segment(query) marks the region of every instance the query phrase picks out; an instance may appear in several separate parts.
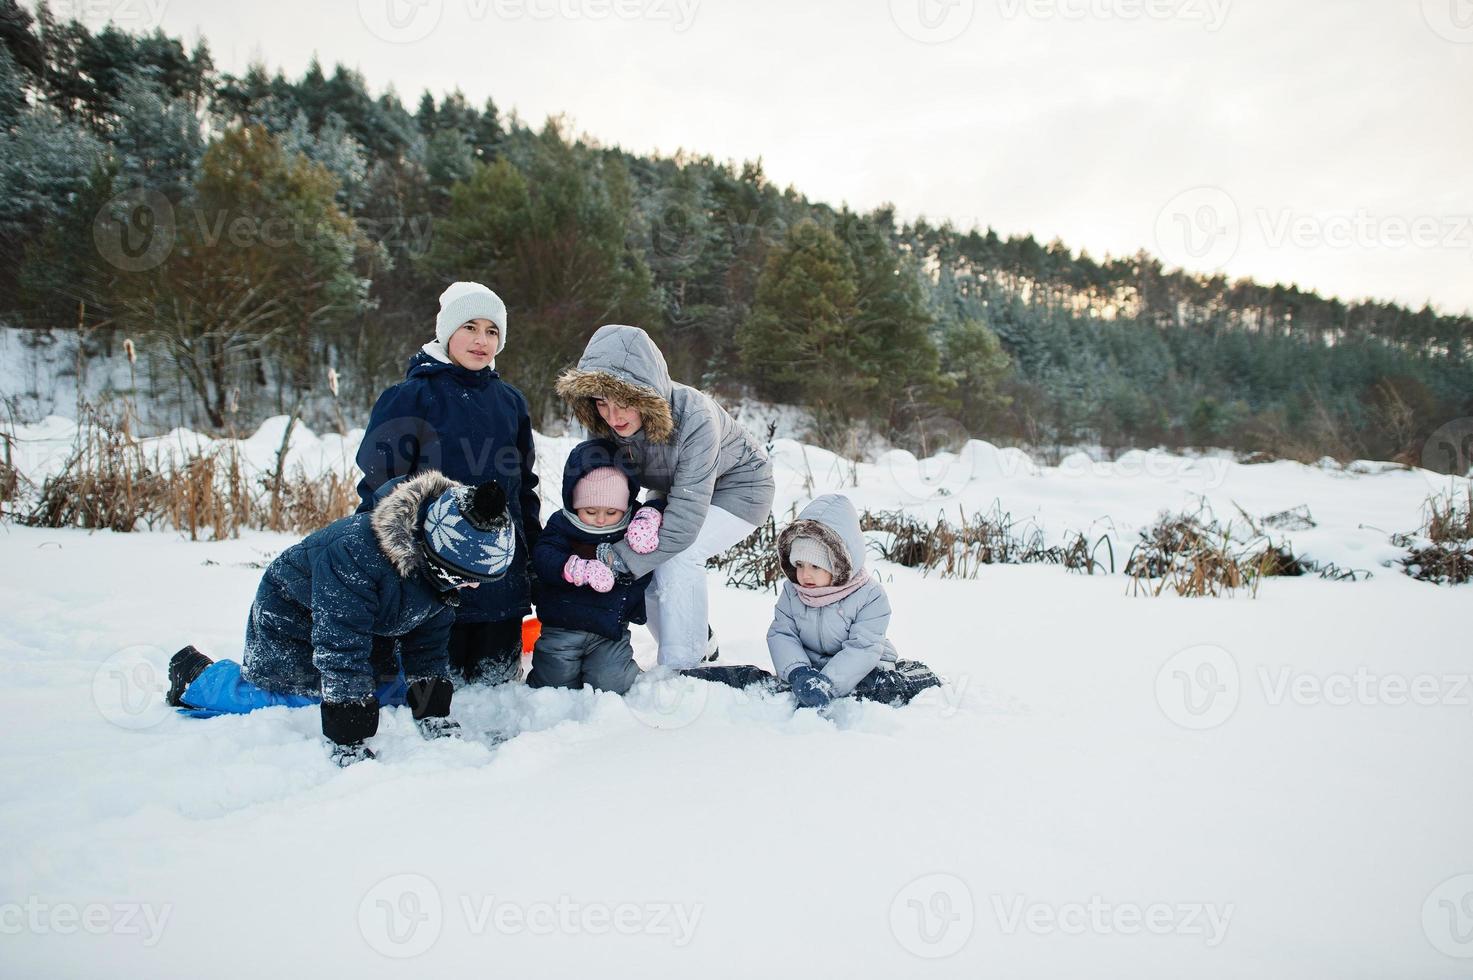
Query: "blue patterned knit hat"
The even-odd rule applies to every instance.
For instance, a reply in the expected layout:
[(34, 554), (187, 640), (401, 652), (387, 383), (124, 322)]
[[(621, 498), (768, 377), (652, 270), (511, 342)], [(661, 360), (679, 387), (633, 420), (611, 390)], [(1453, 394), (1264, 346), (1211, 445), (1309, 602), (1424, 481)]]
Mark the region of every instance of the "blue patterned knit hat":
[(493, 480), (475, 487), (456, 486), (442, 494), (429, 506), (424, 525), (424, 552), (436, 570), (463, 581), (490, 582), (501, 578), (511, 565), (515, 552), (515, 530), (502, 488)]

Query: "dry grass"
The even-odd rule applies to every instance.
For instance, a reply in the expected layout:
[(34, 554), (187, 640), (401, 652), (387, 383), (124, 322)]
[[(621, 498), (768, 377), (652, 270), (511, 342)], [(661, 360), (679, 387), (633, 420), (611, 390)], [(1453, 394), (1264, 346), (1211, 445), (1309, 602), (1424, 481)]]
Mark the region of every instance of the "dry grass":
[(776, 546), (778, 528), (773, 516), (769, 515), (767, 521), (741, 542), (725, 552), (710, 559), (706, 566), (724, 571), (729, 586), (758, 591), (776, 590), (783, 577)]
[(1266, 529), (1297, 531), (1317, 526), (1304, 505), (1257, 519), (1238, 508), (1242, 522), (1220, 523), (1203, 500), (1195, 514), (1162, 515), (1154, 525), (1143, 531), (1126, 563), (1125, 574), (1131, 577), (1131, 594), (1160, 595), (1168, 588), (1184, 597), (1231, 595), (1243, 589), (1255, 597), (1261, 580), (1270, 577), (1295, 577), (1315, 573), (1328, 580), (1351, 581), (1371, 577), (1368, 572), (1341, 569), (1331, 564), (1321, 564), (1294, 553), (1290, 543), (1274, 541)]
[(1416, 533), (1394, 535), (1391, 540), (1396, 546), (1408, 548), (1408, 554), (1398, 562), (1405, 573), (1419, 580), (1443, 584), (1462, 584), (1473, 580), (1473, 487), (1463, 496), (1434, 494), (1424, 503), (1422, 527)]
[[(1114, 553), (1107, 535), (1092, 542), (1081, 533), (1070, 537), (1064, 546), (1044, 547), (1042, 531), (1031, 525), (1019, 525), (997, 505), (988, 514), (960, 515), (955, 524), (942, 515), (933, 523), (924, 523), (902, 512), (862, 512), (861, 529), (877, 536), (868, 543), (883, 559), (944, 578), (974, 578), (982, 565), (1040, 563), (1061, 565), (1071, 570), (1089, 574), (1114, 572)], [(774, 590), (784, 578), (775, 546), (780, 525), (772, 517), (744, 541), (709, 561), (707, 566), (727, 572), (727, 585), (756, 590)], [(794, 519), (795, 511), (790, 510), (787, 521)]]
[[(233, 538), (247, 528), (306, 534), (353, 512), (358, 501), (351, 481), (338, 473), (312, 479), (299, 469), (286, 473), (281, 453), (275, 471), (252, 480), (247, 473), (235, 442), (217, 444), (201, 450), (187, 450), (172, 459), (149, 453), (120, 426), (89, 412), (80, 428), (71, 454), (59, 471), (45, 480), (26, 506), (16, 508), (16, 520), (27, 525), (47, 527), (77, 527), (125, 532), (169, 526), (189, 535), (192, 540)], [(11, 495), (20, 500), (28, 496), (22, 491)]]
[(1454, 494), (1432, 496), (1424, 503), (1425, 523), (1425, 534), (1433, 542), (1439, 544), (1462, 544), (1473, 540), (1473, 486), (1470, 486), (1465, 497), (1460, 499)]
[(1258, 576), (1251, 560), (1245, 560), (1236, 550), (1230, 530), (1219, 525), (1204, 506), (1198, 514), (1162, 515), (1156, 524), (1142, 532), (1126, 563), (1125, 574), (1130, 577), (1132, 594), (1160, 595), (1168, 586), (1180, 596), (1222, 596), (1248, 587), (1255, 595)]

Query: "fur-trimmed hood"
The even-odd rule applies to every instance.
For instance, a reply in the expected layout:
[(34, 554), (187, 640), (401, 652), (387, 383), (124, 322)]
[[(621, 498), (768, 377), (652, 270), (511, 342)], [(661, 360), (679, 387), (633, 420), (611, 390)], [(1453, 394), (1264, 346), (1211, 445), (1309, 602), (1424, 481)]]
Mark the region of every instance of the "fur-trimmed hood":
[(612, 324), (600, 327), (589, 341), (577, 367), (563, 372), (556, 384), (556, 393), (569, 404), (580, 421), (595, 436), (610, 438), (616, 436), (599, 415), (594, 405), (594, 398), (603, 397), (638, 410), (642, 420), (642, 431), (651, 443), (668, 443), (675, 429), (671, 400), (673, 386), (663, 354), (644, 330), (633, 326)]
[(777, 543), (781, 566), (786, 577), (796, 584), (796, 571), (790, 559), (791, 544), (797, 537), (811, 537), (823, 543), (834, 557), (834, 586), (844, 586), (864, 569), (866, 550), (858, 514), (852, 502), (845, 496), (838, 494), (826, 494), (815, 499), (800, 513), (799, 517), (780, 532)]
[(374, 506), (371, 518), (372, 527), (379, 546), (401, 577), (408, 578), (426, 569), (426, 560), (421, 549), (423, 514), (426, 507), (456, 484), (437, 471), (430, 470), (395, 483), (392, 490)]

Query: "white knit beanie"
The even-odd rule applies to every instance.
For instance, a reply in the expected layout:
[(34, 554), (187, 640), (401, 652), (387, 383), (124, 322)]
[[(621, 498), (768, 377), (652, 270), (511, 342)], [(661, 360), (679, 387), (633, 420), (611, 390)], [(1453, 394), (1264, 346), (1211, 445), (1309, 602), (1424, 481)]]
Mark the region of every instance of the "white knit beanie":
[(794, 565), (801, 561), (820, 568), (834, 575), (834, 563), (833, 558), (828, 547), (816, 538), (801, 536), (794, 539), (790, 548), (789, 560)]
[(454, 282), (440, 295), (440, 310), (436, 319), (436, 339), (446, 347), (451, 337), (458, 328), (468, 321), (480, 318), (490, 319), (498, 327), (500, 338), (496, 353), (500, 353), (505, 347), (507, 339), (507, 314), (505, 304), (498, 295), (482, 284), (470, 282)]

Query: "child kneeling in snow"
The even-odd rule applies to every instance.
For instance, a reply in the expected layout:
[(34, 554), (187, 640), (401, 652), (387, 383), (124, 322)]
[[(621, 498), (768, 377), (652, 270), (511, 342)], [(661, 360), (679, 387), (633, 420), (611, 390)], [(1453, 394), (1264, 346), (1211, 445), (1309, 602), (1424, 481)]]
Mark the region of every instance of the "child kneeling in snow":
[[(421, 732), (429, 739), (457, 733), (458, 726), (448, 718), (452, 692), (447, 647), (459, 590), (496, 580), (506, 573), (515, 553), (515, 532), (503, 489), (492, 481), (471, 489), (452, 482), (437, 471), (386, 484), (374, 511), (340, 519), (306, 537), (273, 560), (262, 577), (247, 622), (243, 663), (211, 661), (191, 645), (176, 653), (170, 662), (168, 703), (195, 717), (245, 713), (269, 706), (297, 707), (320, 703), (323, 735), (334, 744), (332, 759), (342, 766), (374, 755), (362, 743), (377, 732), (380, 704), (409, 705)], [(398, 638), (401, 650), (397, 662), (374, 662), (374, 637)]]
[(825, 708), (833, 699), (849, 696), (892, 704), (906, 704), (923, 690), (941, 682), (923, 662), (900, 660), (886, 633), (892, 611), (884, 589), (865, 567), (865, 545), (857, 512), (847, 497), (832, 493), (815, 499), (778, 537), (779, 562), (786, 577), (766, 639), (777, 677), (753, 666), (699, 667), (682, 673), (739, 687), (760, 684), (772, 689), (790, 688), (801, 707)]
[(616, 541), (625, 540), (636, 554), (649, 554), (658, 548), (663, 501), (635, 508), (640, 487), (630, 454), (608, 439), (594, 439), (581, 443), (571, 451), (563, 473), (563, 509), (548, 520), (532, 554), (537, 578), (533, 593), (542, 630), (535, 646), (527, 684), (532, 687), (593, 687), (624, 695), (642, 672), (633, 657), (628, 623), (646, 623), (645, 592), (652, 578), (649, 573), (637, 579), (613, 571), (606, 559)]

